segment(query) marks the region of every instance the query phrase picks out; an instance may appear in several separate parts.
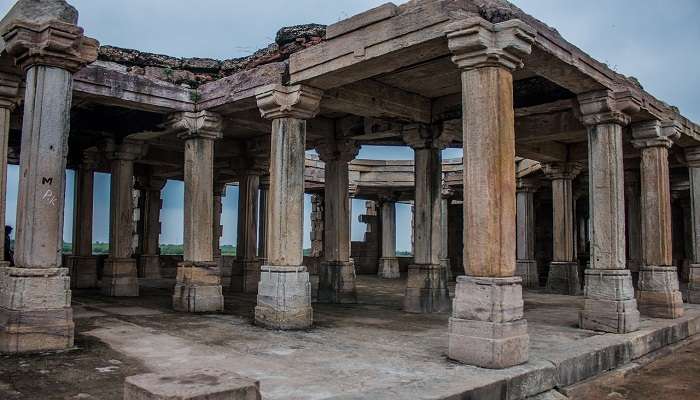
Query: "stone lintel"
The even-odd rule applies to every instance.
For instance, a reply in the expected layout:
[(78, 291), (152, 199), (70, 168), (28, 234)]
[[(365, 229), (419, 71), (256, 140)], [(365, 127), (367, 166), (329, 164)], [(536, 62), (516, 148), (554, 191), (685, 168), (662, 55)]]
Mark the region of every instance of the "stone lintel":
[(260, 88), (256, 93), (257, 103), (263, 118), (267, 119), (290, 118), (296, 118), (304, 120), (310, 119), (316, 116), (320, 110), (320, 102), (323, 95), (322, 91), (318, 89), (303, 85), (287, 86), (276, 84)]
[(578, 101), (581, 113), (581, 120), (584, 125), (589, 126), (594, 126), (599, 124), (612, 123), (627, 126), (631, 121), (630, 114), (638, 112), (641, 107), (641, 100), (637, 97), (632, 95), (628, 92), (621, 92), (617, 93), (610, 90), (601, 90), (582, 94), (578, 96)]
[(207, 111), (200, 111), (198, 112), (183, 112), (171, 114), (167, 117), (166, 125), (169, 131), (177, 135), (177, 137), (183, 140), (194, 139), (209, 139), (214, 140), (222, 138), (223, 122), (222, 117), (218, 114)]
[(479, 17), (471, 17), (448, 25), (447, 32), (448, 46), (453, 55), (451, 60), (464, 70), (485, 67), (499, 67), (506, 68), (512, 71), (523, 66), (523, 58), (530, 54), (537, 33), (535, 29), (521, 21), (516, 19), (494, 24)]
[(74, 73), (86, 65), (93, 62), (97, 59), (99, 44), (97, 40), (84, 36), (83, 29), (72, 24), (56, 20), (38, 23), (19, 19), (10, 22), (3, 30), (2, 35), (5, 42), (7, 53), (14, 57), (17, 64), (25, 71), (34, 65), (44, 65), (64, 69)]
[(640, 149), (651, 147), (663, 147), (670, 148), (673, 144), (673, 140), (679, 138), (681, 134), (680, 127), (673, 121), (662, 122), (657, 120), (653, 120), (632, 124), (632, 134), (633, 138), (632, 143), (635, 148)]
[(349, 162), (356, 158), (359, 152), (360, 146), (357, 141), (345, 139), (334, 139), (332, 140), (327, 140), (317, 145), (316, 148), (320, 160), (326, 163), (330, 161)]
[(573, 180), (580, 174), (583, 169), (583, 164), (578, 162), (552, 162), (548, 163), (542, 163), (542, 171), (547, 178), (551, 180)]
[(437, 129), (426, 124), (410, 124), (402, 127), (401, 134), (403, 141), (414, 150), (427, 149), (433, 149), (442, 150), (446, 148), (452, 140), (449, 135), (445, 135), (441, 132), (436, 132)]

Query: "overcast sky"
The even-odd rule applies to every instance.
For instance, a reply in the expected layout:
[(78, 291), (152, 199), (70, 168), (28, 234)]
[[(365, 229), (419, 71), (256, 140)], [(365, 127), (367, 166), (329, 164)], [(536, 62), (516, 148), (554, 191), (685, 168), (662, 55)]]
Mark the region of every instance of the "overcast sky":
[[(279, 27), (305, 23), (330, 24), (383, 3), (379, 0), (334, 1), (330, 0), (297, 0), (293, 2), (281, 0), (117, 0), (71, 0), (72, 4), (80, 11), (80, 25), (101, 43), (182, 57), (208, 57), (222, 59), (244, 56), (272, 42)], [(636, 76), (645, 88), (658, 98), (680, 108), (682, 114), (700, 123), (700, 70), (700, 0), (514, 0), (516, 5), (556, 29), (569, 41), (622, 74)], [(166, 234), (162, 239), (165, 244), (181, 242), (182, 183), (169, 183), (164, 193), (163, 230)], [(224, 211), (225, 224), (224, 243), (235, 242), (235, 203), (238, 194), (233, 188), (226, 200)], [(404, 159), (413, 157), (409, 149), (394, 150), (364, 148), (361, 158)], [(96, 239), (106, 241), (106, 198), (96, 196)], [(17, 174), (11, 169), (8, 178), (8, 222), (14, 225)], [(399, 235), (397, 246), (403, 249), (410, 248), (409, 235)], [(10, 0), (0, 0), (0, 11), (3, 15), (15, 2)], [(353, 227), (353, 238), (360, 239), (363, 228), (356, 222)], [(96, 185), (108, 186), (108, 176), (99, 176)], [(361, 202), (354, 204), (354, 214), (360, 212)], [(399, 211), (399, 218), (407, 216), (407, 208)], [(459, 156), (454, 150), (446, 156)], [(69, 192), (68, 203), (73, 200)]]

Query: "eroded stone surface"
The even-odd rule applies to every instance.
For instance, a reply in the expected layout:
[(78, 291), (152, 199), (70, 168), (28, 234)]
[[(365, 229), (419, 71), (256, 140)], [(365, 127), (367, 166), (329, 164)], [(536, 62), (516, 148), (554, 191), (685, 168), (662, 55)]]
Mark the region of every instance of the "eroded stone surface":
[(147, 374), (132, 376), (127, 378), (124, 385), (124, 400), (166, 400), (175, 398), (182, 400), (260, 400), (259, 382), (228, 372), (209, 369), (200, 369), (184, 374)]

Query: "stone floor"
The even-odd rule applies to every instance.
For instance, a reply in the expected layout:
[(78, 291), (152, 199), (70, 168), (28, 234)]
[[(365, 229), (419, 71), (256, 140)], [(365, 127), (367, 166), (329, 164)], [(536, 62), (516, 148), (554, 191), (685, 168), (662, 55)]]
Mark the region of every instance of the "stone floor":
[(226, 296), (226, 313), (221, 315), (188, 315), (171, 312), (169, 290), (145, 287), (140, 298), (107, 298), (91, 292), (74, 292), (74, 309), (77, 328), (76, 350), (27, 356), (0, 356), (0, 399), (120, 399), (123, 380), (127, 376), (145, 372), (182, 372), (205, 367), (223, 369), (260, 381), (264, 399), (439, 399), (451, 397), (489, 399), (519, 399), (560, 386), (566, 386), (627, 363), (650, 352), (700, 331), (700, 306), (687, 306), (687, 317), (674, 321), (643, 319), (641, 331), (626, 335), (599, 334), (576, 328), (577, 311), (581, 306), (581, 298), (526, 292), (526, 311), (531, 339), (531, 355), (529, 364), (499, 371), (466, 366), (446, 360), (448, 315), (412, 315), (399, 311), (404, 280), (383, 281), (373, 277), (361, 276), (358, 283), (359, 305), (314, 305), (316, 327), (305, 332), (278, 332), (261, 329), (251, 324), (254, 296), (234, 294)]

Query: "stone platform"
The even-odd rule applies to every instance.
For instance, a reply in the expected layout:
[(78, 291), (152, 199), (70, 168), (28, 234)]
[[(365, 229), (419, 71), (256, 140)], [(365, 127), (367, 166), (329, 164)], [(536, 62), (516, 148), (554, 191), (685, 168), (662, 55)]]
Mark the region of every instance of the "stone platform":
[[(458, 364), (447, 359), (447, 336), (448, 314), (411, 314), (400, 311), (405, 280), (384, 280), (371, 276), (357, 276), (358, 305), (314, 305), (315, 326), (307, 331), (279, 332), (256, 327), (252, 323), (255, 296), (237, 293), (226, 294), (226, 314), (190, 315), (171, 311), (167, 289), (142, 288), (142, 297), (114, 299), (89, 292), (76, 292), (73, 308), (77, 327), (76, 345), (82, 359), (89, 358), (99, 347), (95, 342), (110, 349), (109, 359), (122, 360), (121, 369), (139, 369), (130, 373), (185, 374), (197, 369), (208, 368), (229, 372), (260, 382), (262, 399), (420, 399), (477, 398), (520, 399), (558, 387), (563, 387), (625, 364), (648, 353), (700, 331), (700, 306), (686, 305), (685, 316), (677, 320), (642, 318), (640, 331), (623, 335), (603, 334), (577, 329), (578, 312), (583, 306), (582, 298), (525, 291), (525, 311), (530, 339), (530, 360), (527, 364), (503, 370), (489, 370)], [(89, 386), (95, 368), (83, 368), (81, 373), (88, 386), (76, 390), (107, 400), (122, 398), (100, 395), (119, 391), (125, 378), (102, 376), (99, 386)], [(60, 382), (60, 374), (69, 374), (70, 368), (62, 367), (34, 377), (31, 382)], [(0, 371), (17, 367), (16, 359), (0, 359)], [(50, 385), (27, 385), (37, 399)], [(73, 375), (64, 386), (70, 388), (78, 386)], [(71, 398), (81, 392), (61, 392), (61, 398)], [(65, 353), (55, 356), (60, 360), (71, 355)], [(72, 361), (73, 368), (81, 367)]]

